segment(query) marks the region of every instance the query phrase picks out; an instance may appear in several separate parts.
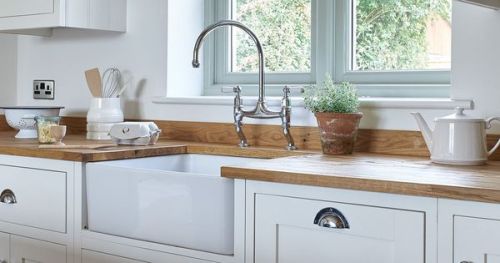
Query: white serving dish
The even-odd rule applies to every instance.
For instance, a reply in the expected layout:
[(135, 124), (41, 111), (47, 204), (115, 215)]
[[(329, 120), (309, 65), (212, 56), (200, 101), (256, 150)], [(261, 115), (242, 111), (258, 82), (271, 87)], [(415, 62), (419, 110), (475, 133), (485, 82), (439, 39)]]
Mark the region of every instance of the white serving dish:
[(102, 233), (220, 254), (229, 255), (234, 254), (234, 180), (220, 177), (220, 167), (224, 165), (234, 165), (248, 162), (256, 159), (208, 155), (183, 154), (176, 155), (94, 163), (87, 163), (86, 168), (86, 183), (89, 230)]
[(35, 118), (37, 116), (44, 116), (51, 117), (60, 115), (60, 110), (65, 108), (63, 107), (20, 107), (0, 107), (0, 109), (3, 109), (8, 125), (13, 128), (20, 131), (16, 134), (15, 138), (22, 139), (35, 139), (38, 137), (37, 134)]

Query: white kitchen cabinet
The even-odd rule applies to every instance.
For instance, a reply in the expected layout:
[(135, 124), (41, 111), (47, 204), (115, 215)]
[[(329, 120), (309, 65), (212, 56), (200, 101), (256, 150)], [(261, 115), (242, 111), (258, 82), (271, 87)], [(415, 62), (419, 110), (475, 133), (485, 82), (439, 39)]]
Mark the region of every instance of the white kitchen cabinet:
[(10, 237), (8, 234), (0, 232), (0, 263), (3, 263), (8, 262), (8, 261), (10, 257)]
[[(246, 180), (246, 262), (263, 263), (273, 262), (292, 263), (306, 262), (359, 263), (389, 263), (393, 262), (418, 263), (437, 263), (438, 250), (437, 243), (437, 219), (438, 199), (419, 197), (320, 187), (254, 181)], [(336, 226), (341, 226), (341, 221), (345, 227), (332, 227), (334, 222), (338, 222)]]
[(74, 254), (67, 251), (73, 251), (74, 243), (74, 182), (76, 173), (81, 174), (79, 166), (74, 162), (14, 156), (0, 155), (0, 259), (5, 259), (7, 263), (73, 263)]
[(49, 36), (52, 32), (52, 28), (71, 28), (90, 29), (110, 31), (125, 32), (126, 28), (127, 4), (126, 0), (0, 0), (0, 32)]
[(12, 235), (11, 238), (11, 258), (10, 262), (13, 263), (67, 263), (66, 247), (64, 246), (48, 242), (31, 239)]
[(500, 205), (495, 203), (485, 203), (444, 199), (439, 199), (439, 223), (438, 227), (439, 233), (439, 262), (448, 263), (500, 263)]
[(52, 171), (43, 169), (36, 169), (29, 167), (23, 167), (4, 165), (0, 165), (0, 206), (0, 221), (65, 233), (66, 231), (66, 213), (67, 207), (66, 184), (67, 180), (65, 172)]
[(0, 6), (2, 7), (0, 10), (0, 18), (10, 17), (15, 16), (21, 16), (43, 14), (52, 13), (54, 10), (54, 0), (0, 0)]
[(460, 263), (463, 262), (486, 263), (500, 263), (500, 221), (462, 216), (455, 216), (454, 221), (454, 250), (454, 262)]
[[(281, 262), (292, 263), (311, 262), (388, 263), (392, 262), (419, 263), (425, 262), (424, 254), (425, 236), (425, 213), (358, 205), (258, 194), (255, 198), (255, 262)], [(341, 229), (330, 226), (319, 226), (322, 217), (324, 222), (331, 220), (342, 220), (345, 228)]]

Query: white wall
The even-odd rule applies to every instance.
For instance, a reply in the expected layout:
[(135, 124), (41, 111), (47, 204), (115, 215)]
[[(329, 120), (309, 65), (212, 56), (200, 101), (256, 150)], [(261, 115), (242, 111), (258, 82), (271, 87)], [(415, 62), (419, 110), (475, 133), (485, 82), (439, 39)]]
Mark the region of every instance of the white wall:
[(0, 34), (0, 105), (3, 106), (15, 105), (17, 99), (16, 86), (16, 82), (17, 74), (16, 76), (17, 64), (17, 37), (10, 35), (6, 35)]
[(198, 35), (204, 29), (204, 8), (199, 8), (204, 6), (204, 0), (200, 0), (178, 1), (172, 0), (168, 2), (168, 52), (167, 59), (168, 63), (167, 68), (167, 96), (171, 97), (188, 96), (199, 96), (203, 94), (203, 71), (200, 69), (194, 69), (191, 63), (194, 43)]
[[(123, 34), (70, 30), (56, 30), (53, 37), (46, 38), (23, 36), (19, 37), (18, 53), (18, 74), (17, 99), (19, 104), (54, 104), (67, 106), (66, 115), (84, 115), (90, 98), (84, 79), (83, 71), (94, 66), (104, 67), (114, 65), (122, 69), (132, 78), (131, 87), (126, 93), (125, 111), (127, 117), (134, 118), (203, 121), (232, 122), (232, 106), (178, 105), (161, 105), (152, 103), (152, 97), (165, 96), (168, 87), (168, 95), (174, 95), (182, 88), (194, 90), (192, 85), (199, 85), (201, 70), (195, 71), (190, 69), (191, 57), (190, 50), (194, 42), (195, 34), (185, 32), (198, 28), (202, 20), (199, 13), (190, 16), (182, 13), (194, 7), (185, 4), (167, 13), (167, 0), (129, 0), (128, 32)], [(474, 114), (481, 116), (500, 115), (500, 90), (498, 86), (500, 82), (500, 12), (464, 4), (456, 1), (454, 7), (452, 94), (454, 98), (473, 99), (476, 103)], [(366, 128), (407, 129), (416, 129), (413, 119), (409, 115), (410, 109), (380, 109), (374, 110), (364, 109), (365, 117), (361, 125)], [(33, 101), (31, 93), (31, 83), (33, 79), (54, 79), (58, 82), (55, 102)], [(294, 125), (315, 125), (314, 116), (301, 108), (294, 108), (294, 116), (292, 120)], [(445, 110), (429, 110), (415, 109), (423, 112), (428, 119), (449, 113)], [(184, 27), (182, 21), (194, 21), (190, 27)], [(185, 1), (170, 0), (169, 4), (179, 4)], [(167, 61), (167, 47), (169, 47), (169, 58)], [(167, 29), (171, 32), (167, 41)], [(168, 20), (172, 23), (167, 27)]]
[[(19, 36), (18, 57), (18, 96), (19, 104), (25, 105), (40, 104), (62, 105), (67, 107), (65, 115), (85, 115), (91, 96), (87, 89), (84, 73), (86, 69), (97, 67), (103, 70), (111, 65), (120, 68), (130, 84), (130, 88), (123, 98), (128, 117), (148, 117), (143, 112), (151, 97), (165, 95), (167, 83), (166, 73), (167, 63), (167, 1), (161, 0), (128, 0), (128, 28), (126, 34), (72, 29), (56, 29), (53, 36), (49, 38), (25, 36)], [(31, 88), (33, 79), (54, 79), (56, 83), (56, 99), (52, 101), (36, 101), (32, 99)]]
[(474, 99), (476, 112), (479, 116), (500, 116), (500, 11), (496, 11), (474, 6), (459, 2), (455, 2), (454, 9), (453, 25), (455, 28), (453, 34), (453, 43), (452, 96), (455, 98)]

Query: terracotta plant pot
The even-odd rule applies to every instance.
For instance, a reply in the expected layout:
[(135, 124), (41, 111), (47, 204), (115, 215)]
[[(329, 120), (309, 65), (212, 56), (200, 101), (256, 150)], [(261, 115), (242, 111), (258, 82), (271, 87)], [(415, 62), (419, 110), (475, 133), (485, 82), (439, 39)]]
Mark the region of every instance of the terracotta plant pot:
[(348, 154), (352, 154), (358, 132), (359, 122), (363, 115), (362, 113), (315, 113), (320, 131), (321, 142), (323, 153), (333, 155)]

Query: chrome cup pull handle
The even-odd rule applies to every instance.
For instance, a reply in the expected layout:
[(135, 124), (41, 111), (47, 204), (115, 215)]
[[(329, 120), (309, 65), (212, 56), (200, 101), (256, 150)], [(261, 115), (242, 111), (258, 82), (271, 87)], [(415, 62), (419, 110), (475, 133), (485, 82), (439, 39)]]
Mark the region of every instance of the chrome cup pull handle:
[(339, 229), (349, 229), (350, 227), (348, 222), (344, 215), (338, 210), (330, 207), (331, 208), (325, 208), (319, 211), (316, 216), (313, 223), (321, 227)]
[(0, 202), (6, 204), (16, 204), (17, 202), (16, 197), (13, 191), (9, 189), (5, 189), (0, 195)]

